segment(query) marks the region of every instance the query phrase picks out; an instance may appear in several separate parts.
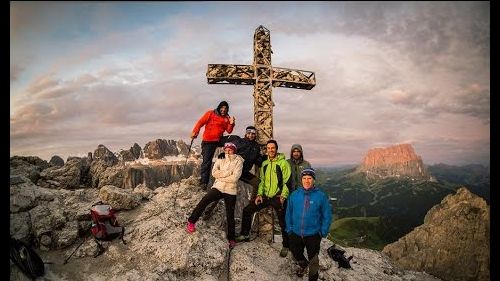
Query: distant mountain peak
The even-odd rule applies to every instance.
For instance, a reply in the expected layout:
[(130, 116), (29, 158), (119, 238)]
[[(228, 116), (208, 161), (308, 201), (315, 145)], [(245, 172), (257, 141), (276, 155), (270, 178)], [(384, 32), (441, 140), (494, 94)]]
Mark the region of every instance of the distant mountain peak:
[(359, 173), (364, 173), (369, 178), (405, 177), (417, 179), (430, 179), (430, 176), (423, 164), (421, 157), (416, 154), (411, 144), (398, 144), (392, 146), (380, 148), (373, 148), (368, 151), (364, 157), (361, 164), (357, 167), (356, 172)]

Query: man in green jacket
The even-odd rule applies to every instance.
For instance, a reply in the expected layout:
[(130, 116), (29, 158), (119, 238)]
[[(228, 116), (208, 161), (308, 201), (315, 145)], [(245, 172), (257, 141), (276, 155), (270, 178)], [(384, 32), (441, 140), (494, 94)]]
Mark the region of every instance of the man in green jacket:
[(243, 210), (241, 231), (239, 236), (235, 240), (239, 242), (249, 240), (249, 234), (251, 226), (251, 218), (254, 213), (268, 206), (272, 206), (274, 210), (276, 210), (283, 239), (280, 257), (286, 257), (289, 246), (288, 236), (285, 230), (285, 220), (286, 200), (289, 194), (286, 184), (291, 174), (290, 166), (283, 153), (278, 153), (278, 143), (274, 140), (269, 140), (266, 145), (266, 149), (268, 158), (262, 164), (260, 170), (260, 182), (255, 200), (250, 202)]

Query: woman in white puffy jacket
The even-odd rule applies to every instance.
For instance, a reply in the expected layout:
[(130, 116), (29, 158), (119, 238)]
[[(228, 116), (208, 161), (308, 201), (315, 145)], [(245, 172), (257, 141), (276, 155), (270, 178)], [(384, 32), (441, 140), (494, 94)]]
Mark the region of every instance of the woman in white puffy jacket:
[(196, 206), (188, 220), (186, 229), (188, 233), (193, 233), (195, 230), (195, 224), (201, 216), (206, 207), (212, 202), (222, 199), (224, 199), (226, 211), (227, 223), (227, 238), (229, 241), (229, 247), (233, 247), (236, 245), (235, 238), (235, 226), (234, 211), (236, 202), (237, 188), (237, 183), (241, 175), (244, 161), (242, 157), (236, 154), (236, 148), (235, 144), (229, 142), (224, 145), (224, 157), (216, 159), (212, 172), (215, 179), (214, 183), (212, 187)]

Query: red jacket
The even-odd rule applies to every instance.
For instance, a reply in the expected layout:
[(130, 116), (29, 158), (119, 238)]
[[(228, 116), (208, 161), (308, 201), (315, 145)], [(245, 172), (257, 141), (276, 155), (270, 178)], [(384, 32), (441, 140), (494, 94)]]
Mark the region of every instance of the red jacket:
[(234, 125), (229, 123), (229, 115), (224, 116), (224, 117), (218, 114), (213, 110), (209, 110), (201, 117), (195, 125), (192, 131), (197, 136), (201, 127), (205, 125), (202, 141), (219, 141), (225, 131), (230, 134), (233, 131)]

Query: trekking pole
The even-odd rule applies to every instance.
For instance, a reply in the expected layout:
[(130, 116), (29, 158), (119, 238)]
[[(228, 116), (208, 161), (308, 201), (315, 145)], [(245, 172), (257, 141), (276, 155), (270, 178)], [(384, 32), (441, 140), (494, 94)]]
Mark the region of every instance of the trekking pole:
[(271, 208), (272, 225), (272, 227), (271, 236), (272, 234), (271, 241), (269, 242), (274, 243), (274, 227), (275, 229), (274, 222), (275, 218), (274, 217), (274, 208)]
[(186, 165), (191, 151), (194, 139), (195, 138), (191, 138), (191, 140), (188, 152), (186, 158), (185, 164), (183, 165)]
[(66, 264), (68, 261), (76, 251), (87, 239), (86, 237), (73, 251), (70, 255), (70, 256), (66, 258), (63, 264)]
[[(184, 166), (186, 165), (190, 154), (194, 139), (195, 138), (191, 138), (191, 140), (188, 152), (186, 158), (186, 162), (185, 160)], [(175, 205), (177, 196), (178, 186), (177, 189), (175, 191), (174, 198), (173, 207), (175, 210)]]

